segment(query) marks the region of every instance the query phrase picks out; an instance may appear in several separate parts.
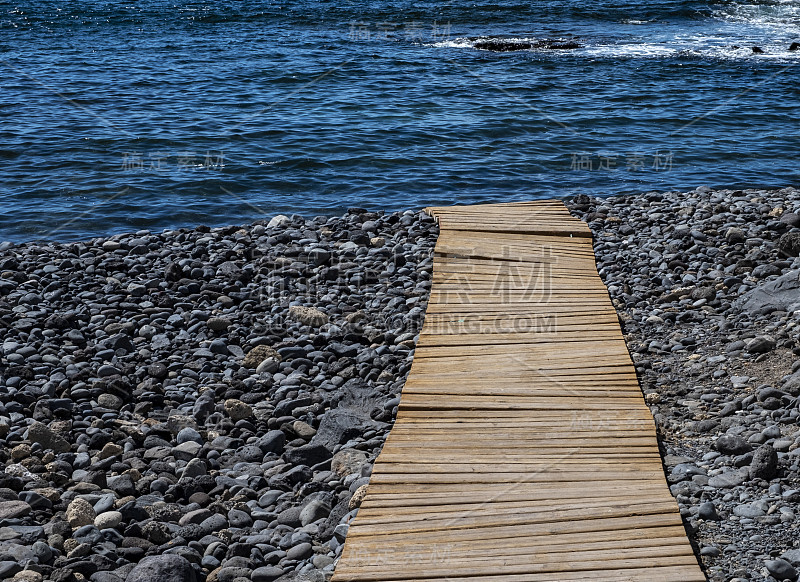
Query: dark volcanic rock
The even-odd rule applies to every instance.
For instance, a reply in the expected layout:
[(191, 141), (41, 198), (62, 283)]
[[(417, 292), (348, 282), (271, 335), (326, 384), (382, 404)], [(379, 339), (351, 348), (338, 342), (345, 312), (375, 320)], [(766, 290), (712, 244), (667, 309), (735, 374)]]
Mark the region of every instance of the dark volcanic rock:
[(789, 307), (795, 305), (800, 306), (800, 270), (793, 270), (772, 281), (766, 283), (757, 287), (736, 301), (735, 305), (740, 309), (750, 312), (759, 312), (769, 308), (776, 310), (789, 311), (794, 309)]
[(800, 232), (789, 232), (781, 236), (778, 242), (778, 249), (784, 256), (791, 257), (797, 257), (800, 253)]
[(286, 461), (294, 465), (305, 465), (312, 466), (332, 458), (332, 452), (324, 446), (320, 444), (309, 443), (286, 451), (283, 456)]
[[(388, 432), (423, 318), (431, 282), (436, 226), (431, 217), (413, 212), (387, 213), (354, 209), (343, 216), (308, 218), (296, 215), (240, 226), (140, 232), (71, 243), (0, 245), (0, 522), (0, 555), (7, 567), (0, 578), (12, 577), (29, 564), (30, 577), (61, 582), (119, 582), (143, 578), (235, 582), (252, 577), (265, 582), (298, 570), (297, 580), (326, 580), (341, 552), (343, 532), (351, 516), (346, 504), (361, 474), (367, 474)], [(361, 452), (361, 472), (344, 477), (330, 470), (331, 454), (344, 444)]]
[(477, 40), (473, 43), (473, 47), (480, 50), (485, 50), (495, 52), (507, 52), (536, 49), (567, 50), (581, 48), (581, 44), (572, 40), (551, 40), (543, 39), (532, 41), (525, 41), (494, 39), (488, 39), (484, 40)]
[(172, 554), (148, 557), (139, 562), (126, 578), (126, 582), (197, 582), (196, 574), (189, 561), (180, 556)]
[(754, 453), (750, 466), (750, 477), (770, 480), (776, 475), (778, 463), (778, 458), (777, 453), (773, 447), (767, 443), (759, 447)]
[(715, 447), (720, 453), (732, 455), (739, 455), (747, 452), (751, 450), (751, 447), (745, 439), (737, 435), (724, 434), (718, 438), (715, 443)]

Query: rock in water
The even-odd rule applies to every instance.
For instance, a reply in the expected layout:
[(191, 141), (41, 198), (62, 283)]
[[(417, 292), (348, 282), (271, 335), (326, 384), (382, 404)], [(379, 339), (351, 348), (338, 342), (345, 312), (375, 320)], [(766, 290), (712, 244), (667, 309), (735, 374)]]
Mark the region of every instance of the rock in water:
[(543, 39), (532, 41), (520, 41), (508, 39), (489, 39), (487, 40), (478, 40), (473, 43), (473, 48), (480, 50), (485, 50), (495, 52), (509, 52), (536, 49), (567, 50), (581, 48), (581, 45), (577, 42), (569, 40), (551, 40)]
[(529, 42), (510, 41), (492, 40), (485, 41), (480, 41), (473, 44), (474, 49), (485, 50), (496, 52), (507, 52), (525, 50), (529, 50), (533, 48), (533, 44)]
[(126, 582), (196, 582), (196, 575), (189, 561), (180, 556), (171, 554), (147, 557), (140, 561), (130, 572), (126, 578)]

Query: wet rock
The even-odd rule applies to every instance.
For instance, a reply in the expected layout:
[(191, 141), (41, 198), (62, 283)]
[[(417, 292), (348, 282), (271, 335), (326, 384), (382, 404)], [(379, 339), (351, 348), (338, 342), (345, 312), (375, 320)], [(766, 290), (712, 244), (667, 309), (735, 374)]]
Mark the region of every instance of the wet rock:
[(582, 48), (579, 42), (568, 40), (548, 40), (544, 39), (529, 42), (525, 41), (493, 39), (475, 41), (473, 44), (474, 49), (496, 52), (509, 52), (536, 49), (566, 50)]

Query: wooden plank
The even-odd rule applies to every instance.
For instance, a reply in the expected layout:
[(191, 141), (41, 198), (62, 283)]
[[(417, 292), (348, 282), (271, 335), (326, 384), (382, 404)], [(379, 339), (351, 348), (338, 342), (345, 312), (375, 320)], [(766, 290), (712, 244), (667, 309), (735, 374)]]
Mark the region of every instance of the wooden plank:
[[(583, 580), (590, 580), (594, 582), (706, 582), (696, 564), (684, 566), (670, 566), (615, 570), (585, 571), (576, 574)], [(479, 580), (489, 582), (565, 582), (564, 574), (558, 573), (511, 575), (501, 573), (483, 576)], [(407, 582), (477, 582), (475, 577), (460, 577), (448, 576), (444, 578), (432, 578), (423, 576), (404, 580)], [(355, 581), (355, 578), (340, 578), (344, 581)], [(391, 577), (385, 582), (392, 582)]]
[(396, 576), (397, 566), (405, 563), (402, 575), (409, 578), (420, 575), (444, 577), (454, 575), (481, 576), (491, 575), (500, 567), (507, 574), (523, 574), (541, 572), (567, 572), (583, 569), (608, 569), (622, 567), (635, 567), (650, 563), (650, 559), (674, 557), (678, 561), (656, 560), (654, 565), (664, 564), (685, 563), (687, 558), (694, 560), (694, 556), (686, 550), (685, 540), (669, 540), (669, 542), (647, 547), (607, 548), (596, 550), (585, 550), (581, 547), (576, 547), (568, 556), (561, 552), (552, 552), (542, 549), (536, 553), (524, 555), (508, 554), (501, 556), (460, 556), (457, 562), (450, 558), (427, 564), (417, 561), (409, 563), (409, 556), (399, 551), (395, 556), (378, 553), (358, 555), (360, 559), (354, 561), (353, 568), (372, 570), (371, 575), (380, 576)]
[[(489, 504), (485, 503), (463, 503), (426, 507), (422, 506), (406, 507), (403, 512), (403, 518), (416, 517), (424, 514), (438, 518), (460, 518), (473, 516), (480, 512), (482, 517), (490, 516), (529, 514), (559, 510), (586, 509), (590, 508), (623, 506), (630, 507), (632, 500), (620, 497), (595, 497), (591, 498), (566, 500), (552, 500), (547, 504), (532, 505), (529, 501), (506, 500), (502, 503)], [(397, 521), (396, 511), (389, 511), (379, 508), (363, 506), (360, 511), (360, 526), (371, 520), (373, 524), (383, 520)], [(637, 505), (656, 503), (674, 503), (673, 499), (661, 490), (659, 495), (652, 497), (645, 495), (640, 495), (633, 503)]]
[(404, 520), (401, 516), (391, 520), (362, 518), (355, 533), (359, 536), (388, 533), (401, 534), (415, 534), (423, 532), (436, 532), (444, 530), (478, 529), (505, 526), (519, 526), (599, 519), (615, 519), (662, 514), (671, 515), (676, 511), (677, 505), (674, 500), (662, 502), (637, 504), (629, 503), (618, 506), (605, 505), (598, 507), (557, 510), (550, 510), (542, 507), (540, 511), (518, 512), (510, 514), (492, 514), (485, 511), (478, 513), (470, 512), (452, 518), (444, 517), (428, 516), (424, 519)]
[[(421, 507), (434, 510), (440, 505), (451, 505), (455, 499), (464, 504), (479, 504), (506, 503), (510, 493), (513, 493), (513, 499), (523, 503), (561, 501), (567, 499), (577, 499), (581, 500), (601, 498), (608, 499), (628, 499), (630, 494), (630, 486), (617, 484), (617, 489), (607, 488), (601, 489), (595, 482), (594, 487), (580, 489), (574, 486), (566, 489), (563, 486), (556, 490), (550, 489), (545, 485), (537, 484), (520, 485), (510, 492), (499, 491), (495, 488), (479, 489), (477, 484), (467, 488), (458, 486), (458, 490), (448, 492), (444, 486), (430, 486), (427, 492), (419, 492), (409, 487), (399, 488), (392, 486), (381, 487), (376, 484), (370, 487), (370, 494), (362, 503), (362, 508), (389, 508), (396, 512), (402, 507), (404, 514), (407, 508)], [(661, 483), (641, 482), (636, 486), (639, 494), (645, 496), (668, 496)]]
[[(502, 582), (529, 581), (528, 574), (562, 574), (570, 578), (570, 573), (580, 574), (584, 571), (606, 571), (620, 569), (636, 569), (660, 566), (697, 566), (696, 558), (692, 554), (670, 555), (663, 557), (658, 555), (649, 557), (645, 555), (639, 558), (627, 558), (603, 560), (571, 560), (557, 559), (552, 562), (537, 564), (532, 563), (522, 567), (510, 564), (501, 566), (503, 573)], [(448, 574), (446, 570), (421, 568), (414, 571), (382, 570), (368, 566), (350, 574), (345, 571), (342, 579), (354, 582), (366, 582), (370, 581), (383, 582), (444, 578), (448, 582), (456, 580), (474, 580), (479, 576), (484, 579), (497, 573), (498, 567), (492, 564), (488, 566), (479, 565), (469, 569), (457, 569), (455, 573)], [(691, 580), (706, 580), (696, 576)], [(427, 578), (420, 578), (421, 574)]]
[(660, 513), (648, 515), (613, 517), (605, 517), (597, 516), (591, 519), (584, 519), (526, 524), (504, 524), (491, 527), (477, 528), (449, 529), (444, 535), (442, 531), (431, 530), (423, 532), (417, 531), (410, 533), (385, 530), (380, 533), (368, 533), (361, 529), (356, 518), (347, 537), (355, 539), (360, 546), (369, 543), (402, 545), (410, 543), (438, 543), (444, 540), (470, 542), (491, 537), (495, 539), (514, 539), (521, 536), (548, 536), (566, 533), (574, 533), (589, 534), (623, 530), (639, 530), (650, 531), (654, 528), (669, 526), (683, 527), (677, 511), (672, 513)]

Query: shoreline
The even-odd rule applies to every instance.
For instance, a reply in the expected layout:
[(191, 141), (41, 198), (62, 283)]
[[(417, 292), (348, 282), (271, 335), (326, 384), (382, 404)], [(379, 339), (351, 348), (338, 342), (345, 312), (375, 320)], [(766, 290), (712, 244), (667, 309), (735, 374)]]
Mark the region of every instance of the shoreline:
[[(132, 233), (71, 243), (22, 243), (0, 250), (0, 469), (0, 551), (29, 569), (0, 565), (2, 576), (26, 580), (116, 582), (145, 576), (134, 566), (144, 558), (175, 562), (182, 580), (259, 581), (324, 580), (332, 571), (352, 515), (393, 418), (430, 291), (432, 249), (438, 230), (430, 217), (411, 211), (384, 214), (354, 210), (340, 217), (278, 217), (248, 225)], [(568, 208), (592, 228), (598, 271), (608, 287), (646, 398), (656, 419), (667, 475), (691, 539), (710, 580), (765, 580), (800, 565), (800, 551), (779, 562), (797, 531), (795, 509), (800, 497), (800, 436), (796, 395), (800, 394), (797, 320), (790, 311), (742, 303), (765, 284), (800, 267), (800, 190), (698, 190), (564, 200)]]

